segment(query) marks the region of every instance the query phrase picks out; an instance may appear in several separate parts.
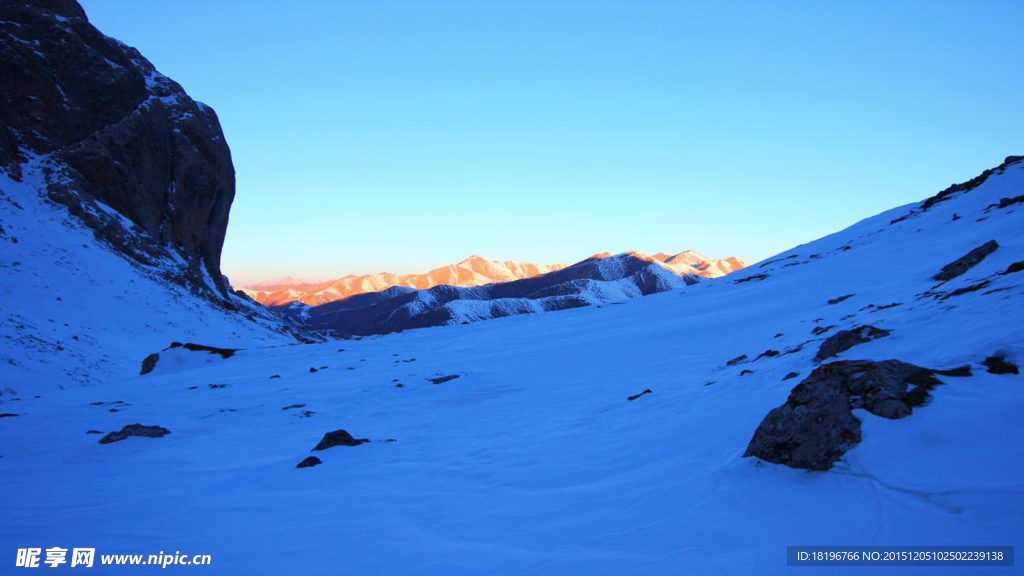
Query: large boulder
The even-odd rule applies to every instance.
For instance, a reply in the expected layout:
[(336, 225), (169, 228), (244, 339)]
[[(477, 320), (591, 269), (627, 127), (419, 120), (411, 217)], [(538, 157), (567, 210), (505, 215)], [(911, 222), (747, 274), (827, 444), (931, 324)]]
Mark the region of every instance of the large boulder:
[(932, 370), (895, 360), (878, 361), (835, 361), (819, 367), (795, 387), (785, 403), (769, 412), (757, 428), (744, 455), (797, 468), (824, 471), (829, 469), (847, 450), (861, 441), (861, 424), (851, 410), (861, 408), (881, 417), (895, 419), (910, 416), (914, 407), (924, 404), (931, 389), (941, 382), (934, 377)]

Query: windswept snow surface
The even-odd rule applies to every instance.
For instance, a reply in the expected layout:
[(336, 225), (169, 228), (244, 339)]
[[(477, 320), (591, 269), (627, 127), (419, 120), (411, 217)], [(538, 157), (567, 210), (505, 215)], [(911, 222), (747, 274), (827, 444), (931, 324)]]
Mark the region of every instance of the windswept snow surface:
[(0, 170), (0, 346), (0, 401), (13, 394), (26, 398), (66, 388), (116, 380), (138, 374), (141, 359), (175, 341), (201, 340), (221, 346), (246, 347), (295, 343), (295, 339), (281, 332), (279, 323), (260, 308), (237, 297), (232, 304), (244, 309), (242, 313), (227, 311), (162, 278), (167, 269), (133, 264), (101, 243), (62, 207), (45, 199), (46, 169), (53, 169), (44, 157), (36, 157), (24, 167), (23, 182), (13, 181)]
[[(601, 308), (590, 307), (334, 343), (244, 350), (228, 359), (112, 379), (100, 385), (4, 402), (2, 409), (20, 416), (0, 419), (0, 503), (4, 511), (0, 540), (14, 547), (89, 546), (101, 553), (157, 554), (160, 550), (210, 555), (216, 573), (321, 574), (679, 574), (785, 573), (786, 545), (1024, 545), (1024, 377), (990, 374), (978, 363), (995, 352), (1024, 365), (1024, 272), (997, 274), (1024, 256), (1024, 204), (986, 210), (986, 206), (1024, 192), (1024, 163), (1017, 163), (979, 186), (893, 225), (911, 206), (896, 209), (722, 279)], [(863, 324), (891, 330), (891, 335), (847, 350), (836, 359), (897, 359), (932, 368), (973, 367), (971, 378), (942, 377), (930, 403), (901, 420), (886, 420), (859, 410), (864, 439), (828, 473), (807, 472), (741, 457), (758, 423), (812, 369), (819, 342), (837, 330)], [(930, 279), (941, 267), (993, 238), (1002, 246), (966, 274), (942, 285)], [(170, 435), (101, 445), (88, 429), (107, 432), (135, 422), (169, 428)], [(325, 433), (339, 428), (372, 443), (317, 452), (322, 466), (295, 469)], [(753, 358), (770, 348), (783, 354), (725, 366), (741, 353)], [(988, 280), (985, 288), (942, 299), (941, 295)], [(91, 402), (117, 400), (128, 404), (115, 413)], [(899, 568), (900, 574), (935, 574), (943, 568)], [(460, 376), (436, 386), (426, 379), (445, 375)], [(892, 571), (857, 566), (849, 574)], [(985, 574), (1013, 573), (1015, 568), (985, 568)], [(854, 296), (832, 306), (826, 301), (849, 293)], [(837, 326), (816, 337), (814, 327)]]

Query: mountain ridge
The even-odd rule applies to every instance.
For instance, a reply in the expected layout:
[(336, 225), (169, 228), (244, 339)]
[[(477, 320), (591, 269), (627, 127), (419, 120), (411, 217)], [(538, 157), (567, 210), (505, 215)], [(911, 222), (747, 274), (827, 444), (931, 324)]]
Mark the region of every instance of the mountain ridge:
[(515, 315), (557, 311), (587, 306), (614, 303), (651, 294), (692, 286), (704, 279), (721, 277), (721, 270), (702, 260), (700, 268), (688, 262), (699, 260), (699, 254), (684, 252), (678, 261), (667, 261), (634, 251), (613, 255), (606, 253), (596, 254), (579, 262), (547, 273), (511, 281), (466, 287), (443, 284), (424, 289), (396, 286), (377, 292), (369, 292), (310, 307), (296, 301), (273, 308), (299, 329), (325, 332), (336, 337), (390, 333), (408, 329), (467, 323)]
[[(339, 278), (320, 281), (309, 281), (290, 277), (244, 285), (239, 290), (260, 304), (271, 306), (281, 306), (296, 302), (314, 306), (345, 299), (359, 294), (382, 291), (392, 287), (427, 289), (441, 285), (472, 287), (524, 279), (564, 269), (566, 264), (538, 264), (514, 260), (498, 261), (474, 254), (458, 262), (434, 268), (424, 273), (403, 275), (384, 272), (374, 274), (348, 275)], [(708, 258), (690, 249), (672, 256), (664, 254), (664, 259), (656, 258), (681, 275), (690, 273), (709, 278), (718, 277), (743, 268), (747, 264), (735, 257), (717, 260)], [(592, 257), (613, 256), (607, 252)]]

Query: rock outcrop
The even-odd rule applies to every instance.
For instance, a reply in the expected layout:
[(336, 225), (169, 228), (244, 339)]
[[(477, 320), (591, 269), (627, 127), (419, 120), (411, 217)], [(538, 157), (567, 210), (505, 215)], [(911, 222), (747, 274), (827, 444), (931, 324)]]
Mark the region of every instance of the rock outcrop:
[(160, 426), (155, 426), (136, 424), (131, 424), (123, 427), (120, 431), (110, 432), (98, 441), (101, 444), (108, 444), (124, 440), (132, 436), (158, 438), (170, 434), (169, 430)]
[(949, 281), (963, 274), (986, 258), (990, 254), (999, 248), (999, 244), (994, 240), (990, 240), (984, 244), (970, 251), (963, 256), (944, 266), (938, 273), (933, 276), (933, 280), (944, 281)]
[(793, 389), (785, 404), (770, 411), (757, 428), (744, 455), (792, 467), (821, 471), (828, 470), (850, 448), (861, 441), (861, 424), (851, 410), (860, 408), (884, 418), (899, 419), (910, 415), (914, 407), (924, 404), (931, 389), (940, 383), (931, 370), (896, 360), (876, 361), (835, 361), (819, 367)]
[[(0, 5), (0, 153), (0, 168), (19, 181), (23, 162), (45, 156), (52, 171), (48, 189), (51, 199), (61, 203), (93, 229), (98, 237), (136, 261), (152, 265), (156, 260), (184, 261), (174, 279), (193, 288), (227, 299), (227, 286), (220, 272), (220, 255), (235, 189), (233, 164), (217, 116), (211, 108), (191, 99), (177, 83), (158, 72), (137, 50), (104, 35), (89, 23), (84, 10), (73, 0), (4, 0)], [(108, 207), (127, 218), (130, 224), (110, 214)]]
[(820, 361), (834, 356), (859, 344), (887, 336), (891, 333), (887, 330), (883, 330), (869, 325), (865, 325), (853, 329), (840, 331), (835, 334), (824, 341), (820, 347), (816, 355), (816, 359)]

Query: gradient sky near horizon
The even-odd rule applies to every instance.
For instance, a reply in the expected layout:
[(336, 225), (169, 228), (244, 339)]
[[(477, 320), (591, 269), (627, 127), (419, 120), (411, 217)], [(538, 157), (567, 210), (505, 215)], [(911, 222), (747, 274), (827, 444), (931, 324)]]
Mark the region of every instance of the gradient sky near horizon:
[(999, 163), (1008, 154), (1024, 154), (1024, 82), (1016, 60), (1024, 51), (1024, 2), (541, 2), (174, 1), (82, 0), (90, 19), (101, 31), (139, 49), (157, 68), (218, 112), (233, 155), (238, 185), (223, 255), (223, 269), (236, 285), (287, 275), (318, 279), (368, 272), (419, 272), (472, 255), (546, 263), (576, 261), (596, 252), (697, 250), (714, 257), (734, 255), (753, 262), (893, 207), (916, 201)]

